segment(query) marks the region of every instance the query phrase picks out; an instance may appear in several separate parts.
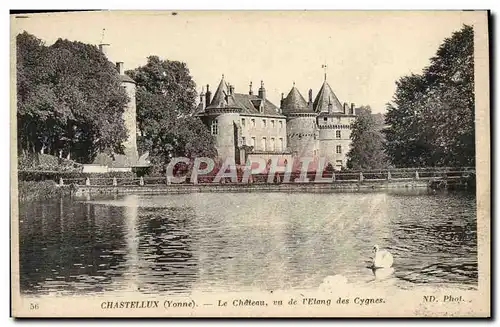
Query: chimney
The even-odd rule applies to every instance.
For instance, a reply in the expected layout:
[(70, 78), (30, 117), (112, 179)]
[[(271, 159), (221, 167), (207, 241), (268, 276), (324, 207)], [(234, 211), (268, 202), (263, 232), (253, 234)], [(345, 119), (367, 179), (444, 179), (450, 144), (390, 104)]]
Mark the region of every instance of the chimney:
[(343, 108), (343, 113), (346, 114), (348, 113), (348, 103), (345, 103), (344, 101)]
[(211, 91), (209, 89), (209, 84), (206, 85), (206, 90), (207, 90), (205, 95), (206, 99), (206, 106), (209, 106), (211, 103)]
[(234, 85), (229, 85), (229, 94), (232, 95), (234, 94)]
[(124, 75), (124, 63), (122, 62), (116, 62), (116, 66), (117, 70), (120, 75)]
[(110, 44), (99, 44), (99, 50), (107, 57), (109, 46), (110, 48)]
[(309, 89), (308, 96), (308, 102), (310, 103), (314, 102), (312, 100), (312, 89)]
[(251, 80), (250, 82), (249, 87), (249, 95), (253, 95), (252, 84)]
[(200, 94), (200, 103), (202, 107), (203, 111), (206, 107), (206, 97), (204, 92), (204, 88), (203, 86)]
[(266, 91), (264, 87), (264, 83), (265, 82), (261, 81), (261, 86), (258, 91), (258, 97), (264, 100), (266, 99)]
[(355, 109), (354, 106), (355, 106), (354, 103), (351, 103), (350, 112), (351, 115), (354, 115), (355, 114), (354, 109)]
[(284, 93), (281, 93), (280, 108), (281, 110), (283, 108), (284, 98)]

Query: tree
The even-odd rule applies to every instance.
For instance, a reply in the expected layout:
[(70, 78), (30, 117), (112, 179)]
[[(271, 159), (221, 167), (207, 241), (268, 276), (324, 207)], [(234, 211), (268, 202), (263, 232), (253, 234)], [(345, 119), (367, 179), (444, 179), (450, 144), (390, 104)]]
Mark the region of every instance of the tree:
[(430, 59), (430, 64), (421, 75), (414, 75), (402, 77), (397, 83), (397, 87), (392, 103), (388, 104), (388, 111), (386, 117), (386, 123), (390, 126), (386, 131), (386, 151), (390, 158), (392, 163), (398, 166), (414, 167), (419, 166), (473, 166), (475, 161), (474, 112), (474, 57), (473, 30), (471, 26), (464, 25), (460, 31), (454, 32), (450, 38), (446, 38), (437, 51), (436, 55)]
[(395, 166), (404, 167), (410, 167), (425, 166), (427, 157), (430, 152), (431, 145), (428, 143), (432, 136), (426, 133), (426, 123), (423, 117), (421, 102), (425, 95), (427, 86), (423, 77), (419, 75), (412, 74), (412, 75), (403, 77), (396, 82), (397, 88), (393, 99), (393, 103), (387, 105), (387, 112), (385, 116), (385, 121), (388, 126), (384, 131), (386, 140), (385, 149), (387, 154)]
[(146, 65), (127, 72), (137, 83), (137, 120), (141, 135), (138, 141), (138, 147), (141, 152), (149, 151), (151, 162), (158, 171), (162, 172), (172, 157), (181, 156), (192, 158), (199, 156), (216, 157), (216, 151), (213, 137), (199, 118), (193, 116), (196, 96), (195, 84), (192, 79), (185, 63), (174, 61), (162, 60), (155, 56), (149, 56)]
[(91, 162), (97, 153), (109, 150), (122, 152), (121, 142), (127, 137), (122, 117), (128, 98), (125, 91), (121, 87), (118, 73), (114, 67), (96, 47), (92, 45), (60, 39), (48, 47), (34, 36), (25, 32), (17, 36), (17, 70), (18, 122), (19, 148), (24, 151), (41, 152), (60, 156), (64, 153), (83, 163)]
[(352, 130), (351, 135), (352, 145), (350, 150), (347, 155), (347, 167), (358, 170), (362, 169), (366, 169), (370, 170), (375, 169), (381, 169), (386, 168), (388, 164), (385, 152), (384, 151), (384, 136), (382, 132), (383, 124), (383, 120), (378, 119), (373, 115), (369, 106), (363, 106), (360, 109)]

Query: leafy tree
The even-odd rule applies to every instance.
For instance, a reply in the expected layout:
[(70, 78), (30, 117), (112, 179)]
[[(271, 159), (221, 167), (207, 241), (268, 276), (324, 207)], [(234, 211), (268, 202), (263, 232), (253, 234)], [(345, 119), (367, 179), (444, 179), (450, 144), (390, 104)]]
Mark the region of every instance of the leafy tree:
[(475, 162), (474, 109), (474, 57), (473, 30), (471, 26), (464, 25), (462, 29), (444, 40), (434, 57), (430, 59), (430, 64), (421, 75), (413, 75), (402, 77), (397, 83), (397, 88), (392, 103), (388, 104), (388, 111), (386, 117), (386, 123), (390, 126), (386, 131), (386, 151), (390, 158), (391, 162), (397, 166), (472, 166)]
[(351, 132), (352, 145), (350, 150), (347, 155), (347, 167), (354, 169), (379, 169), (386, 168), (388, 164), (385, 152), (384, 151), (384, 136), (382, 132), (383, 124), (383, 120), (378, 119), (373, 115), (369, 106), (364, 106), (360, 108), (359, 113), (353, 125), (352, 134)]
[(124, 107), (128, 101), (127, 95), (120, 85), (119, 75), (114, 67), (96, 47), (92, 45), (60, 39), (48, 47), (34, 36), (25, 32), (17, 36), (17, 71), (18, 123), (19, 149), (23, 151), (39, 152), (62, 156), (63, 154), (84, 163), (91, 162), (97, 153), (108, 150), (122, 152), (121, 142), (126, 138), (126, 131), (123, 122)]
[(426, 157), (429, 153), (431, 146), (428, 142), (432, 135), (425, 135), (426, 123), (422, 115), (422, 109), (421, 102), (425, 95), (426, 85), (424, 78), (419, 75), (412, 74), (412, 75), (403, 77), (396, 82), (397, 88), (393, 100), (393, 104), (388, 104), (385, 120), (388, 127), (385, 131), (386, 145), (386, 152), (391, 159), (392, 163), (397, 166), (407, 167), (424, 166)]
[(184, 63), (159, 59), (157, 56), (150, 56), (146, 65), (127, 72), (137, 83), (137, 120), (141, 135), (138, 140), (138, 147), (141, 152), (149, 151), (151, 161), (157, 171), (162, 171), (168, 163), (172, 157), (181, 156), (192, 158), (199, 156), (216, 157), (216, 152), (213, 138), (209, 131), (199, 118), (192, 116), (195, 108), (196, 90), (188, 69)]

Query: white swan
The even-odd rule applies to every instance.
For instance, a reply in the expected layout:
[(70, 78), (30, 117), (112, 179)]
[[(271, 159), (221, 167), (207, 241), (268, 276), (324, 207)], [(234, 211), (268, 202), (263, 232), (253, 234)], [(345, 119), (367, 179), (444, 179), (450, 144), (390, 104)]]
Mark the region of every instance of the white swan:
[(378, 245), (374, 245), (374, 249), (373, 268), (377, 269), (380, 268), (391, 268), (393, 263), (393, 257), (391, 253), (386, 250), (379, 250), (379, 249)]

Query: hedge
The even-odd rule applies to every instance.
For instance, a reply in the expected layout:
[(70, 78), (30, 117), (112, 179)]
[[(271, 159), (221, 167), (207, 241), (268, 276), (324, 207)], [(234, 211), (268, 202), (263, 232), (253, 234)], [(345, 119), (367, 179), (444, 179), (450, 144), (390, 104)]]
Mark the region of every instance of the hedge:
[(70, 172), (48, 171), (28, 171), (24, 170), (18, 172), (18, 181), (43, 181), (50, 180), (58, 183), (61, 177), (65, 184), (84, 184), (87, 177), (90, 179), (92, 184), (97, 185), (102, 184), (98, 181), (103, 178), (107, 181), (111, 178), (116, 177), (118, 181), (118, 179), (132, 179), (137, 178), (133, 172), (118, 172), (96, 173)]

